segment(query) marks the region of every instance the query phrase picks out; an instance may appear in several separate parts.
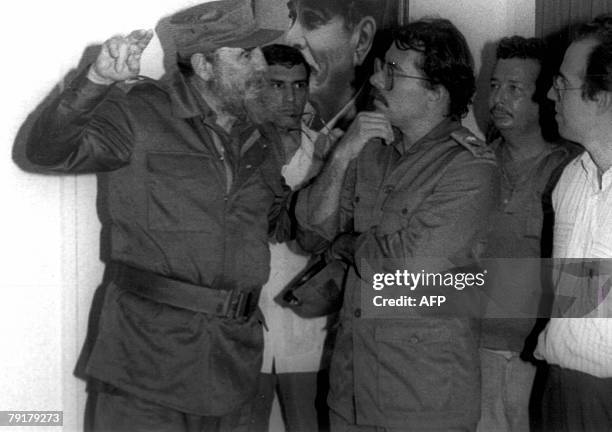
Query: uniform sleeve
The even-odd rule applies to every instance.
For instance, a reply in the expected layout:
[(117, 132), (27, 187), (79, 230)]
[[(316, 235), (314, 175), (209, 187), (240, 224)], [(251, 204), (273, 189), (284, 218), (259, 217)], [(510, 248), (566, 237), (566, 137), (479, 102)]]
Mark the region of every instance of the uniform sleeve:
[(45, 109), (34, 125), (26, 145), (26, 155), (31, 162), (52, 171), (65, 172), (94, 172), (114, 170), (128, 163), (130, 159), (134, 134), (129, 119), (125, 93), (114, 85), (110, 86), (98, 85), (88, 80), (84, 70), (50, 106)]
[[(392, 272), (405, 267), (412, 258), (440, 258), (440, 265), (447, 263), (446, 259), (465, 258), (478, 254), (484, 246), (483, 242), (489, 226), (488, 219), (496, 204), (499, 192), (499, 181), (498, 170), (494, 163), (474, 159), (467, 163), (451, 163), (442, 179), (416, 212), (411, 215), (397, 231), (382, 235), (377, 227), (372, 228), (362, 234), (357, 241), (355, 259), (363, 279), (370, 280), (373, 272)], [(430, 271), (442, 271), (442, 267)]]
[(298, 192), (295, 210), (295, 214), (297, 225), (297, 241), (304, 250), (314, 253), (319, 253), (329, 246), (335, 237), (341, 233), (353, 231), (353, 199), (355, 191), (356, 179), (356, 166), (354, 161), (349, 164), (346, 172), (342, 187), (338, 212), (321, 224), (316, 225), (311, 223), (308, 218), (309, 210), (309, 206), (316, 205), (317, 201), (316, 197), (311, 196), (311, 189), (307, 187)]
[(279, 181), (280, 187), (272, 188), (275, 192), (274, 200), (268, 215), (269, 227), (269, 236), (271, 241), (276, 242), (285, 242), (295, 238), (296, 223), (293, 215), (292, 208), (294, 205), (295, 195), (290, 188), (283, 180), (280, 176)]

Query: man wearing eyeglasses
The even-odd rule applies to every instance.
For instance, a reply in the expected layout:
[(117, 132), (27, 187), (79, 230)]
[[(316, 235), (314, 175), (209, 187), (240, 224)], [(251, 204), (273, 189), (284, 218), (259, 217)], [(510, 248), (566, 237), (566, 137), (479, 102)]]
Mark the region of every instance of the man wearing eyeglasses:
[(393, 42), (383, 59), (378, 61), (371, 82), (375, 89), (375, 112), (361, 112), (337, 145), (328, 163), (313, 185), (299, 199), (297, 213), (301, 222), (335, 245), (354, 241), (353, 264), (347, 277), (338, 333), (330, 371), (330, 404), (332, 431), (415, 430), (474, 430), (479, 417), (480, 403), (480, 374), (474, 322), (460, 314), (445, 318), (437, 316), (403, 318), (390, 311), (386, 318), (375, 318), (365, 309), (366, 294), (372, 290), (372, 272), (421, 271), (407, 266), (410, 260), (423, 257), (468, 260), (479, 255), (489, 216), (497, 199), (498, 175), (494, 157), (459, 121), (466, 114), (474, 91), (473, 61), (464, 37), (450, 21), (442, 19), (425, 19), (404, 26), (393, 35)]
[(559, 299), (571, 297), (574, 305), (584, 305), (591, 301), (592, 307), (581, 310), (570, 308), (559, 318), (551, 318), (547, 328), (540, 334), (536, 354), (551, 364), (544, 391), (543, 408), (543, 431), (612, 431), (612, 318), (612, 298), (609, 294), (610, 261), (612, 251), (612, 15), (604, 15), (583, 26), (566, 52), (558, 75), (548, 95), (555, 103), (560, 132), (563, 137), (582, 144), (586, 151), (566, 167), (553, 193), (555, 217), (553, 257), (558, 258), (579, 258), (599, 260), (601, 267), (589, 270), (588, 285), (596, 289), (589, 293), (577, 278), (569, 279), (565, 272), (560, 274), (556, 289)]

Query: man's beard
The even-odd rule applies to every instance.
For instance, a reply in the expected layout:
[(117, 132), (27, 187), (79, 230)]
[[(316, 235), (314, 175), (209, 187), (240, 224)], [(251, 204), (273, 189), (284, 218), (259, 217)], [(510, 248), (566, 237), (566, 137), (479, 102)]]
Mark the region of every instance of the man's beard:
[(214, 77), (211, 83), (211, 89), (221, 102), (223, 111), (240, 119), (246, 119), (250, 110), (246, 108), (253, 106), (254, 101), (258, 101), (266, 83), (264, 72), (254, 72), (248, 80), (244, 81), (239, 81), (225, 76), (216, 68)]

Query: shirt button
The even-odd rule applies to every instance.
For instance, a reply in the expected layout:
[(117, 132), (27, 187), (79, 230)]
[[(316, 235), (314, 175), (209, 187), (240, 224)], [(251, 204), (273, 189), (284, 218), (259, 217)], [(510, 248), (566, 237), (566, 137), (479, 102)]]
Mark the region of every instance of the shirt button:
[(415, 344), (419, 342), (419, 338), (418, 337), (413, 335), (414, 336), (410, 337), (409, 342), (413, 344)]
[(358, 318), (361, 316), (361, 309), (357, 308), (356, 310), (355, 308), (354, 315), (357, 319)]
[(251, 164), (247, 164), (246, 167), (246, 169), (251, 169), (252, 167), (252, 165)]
[(262, 148), (266, 149), (264, 148), (267, 148), (267, 144), (263, 144), (262, 147)]
[(222, 155), (221, 157), (220, 155), (219, 160), (224, 161), (224, 157)]
[(229, 198), (226, 194), (223, 199), (225, 200), (223, 201), (228, 201)]
[(354, 202), (357, 203), (361, 202), (360, 201), (360, 197), (358, 196), (357, 196), (354, 198)]

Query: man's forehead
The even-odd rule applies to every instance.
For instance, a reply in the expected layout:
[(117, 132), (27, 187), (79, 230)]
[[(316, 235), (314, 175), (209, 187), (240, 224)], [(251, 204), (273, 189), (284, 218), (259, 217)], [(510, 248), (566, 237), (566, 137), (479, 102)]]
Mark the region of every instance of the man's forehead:
[(406, 69), (411, 67), (415, 67), (417, 61), (420, 61), (423, 55), (421, 52), (411, 49), (404, 50), (400, 49), (393, 43), (388, 50), (385, 55), (385, 61), (396, 64), (399, 68)]
[(599, 43), (596, 39), (590, 38), (589, 39), (585, 39), (574, 42), (569, 46), (565, 54), (563, 62), (560, 69), (563, 75), (567, 77), (572, 76), (579, 77), (583, 77), (585, 73), (588, 57), (592, 51)]
[(234, 58), (238, 55), (239, 55), (245, 50), (241, 48), (231, 47), (220, 47), (214, 51), (215, 56), (221, 59)]
[(513, 57), (515, 58), (498, 59), (493, 72), (492, 78), (497, 79), (508, 79), (512, 81), (525, 82), (536, 82), (540, 69), (540, 64), (538, 60), (529, 58), (523, 58)]
[[(214, 51), (214, 56), (216, 60), (227, 61), (235, 61), (240, 58), (244, 55), (249, 52), (256, 53), (258, 50), (260, 54), (260, 49), (256, 47), (254, 48), (248, 48), (248, 49), (236, 47), (221, 47)], [(251, 58), (258, 58), (261, 56), (251, 56)]]
[(274, 65), (268, 66), (268, 75), (269, 79), (276, 81), (284, 81), (288, 82), (305, 81), (307, 80), (307, 74), (306, 70), (304, 66), (300, 64), (289, 67), (282, 65), (276, 64)]
[(352, 0), (289, 0), (287, 5), (290, 10), (303, 9), (307, 9), (330, 15), (340, 15), (341, 10), (346, 10)]

